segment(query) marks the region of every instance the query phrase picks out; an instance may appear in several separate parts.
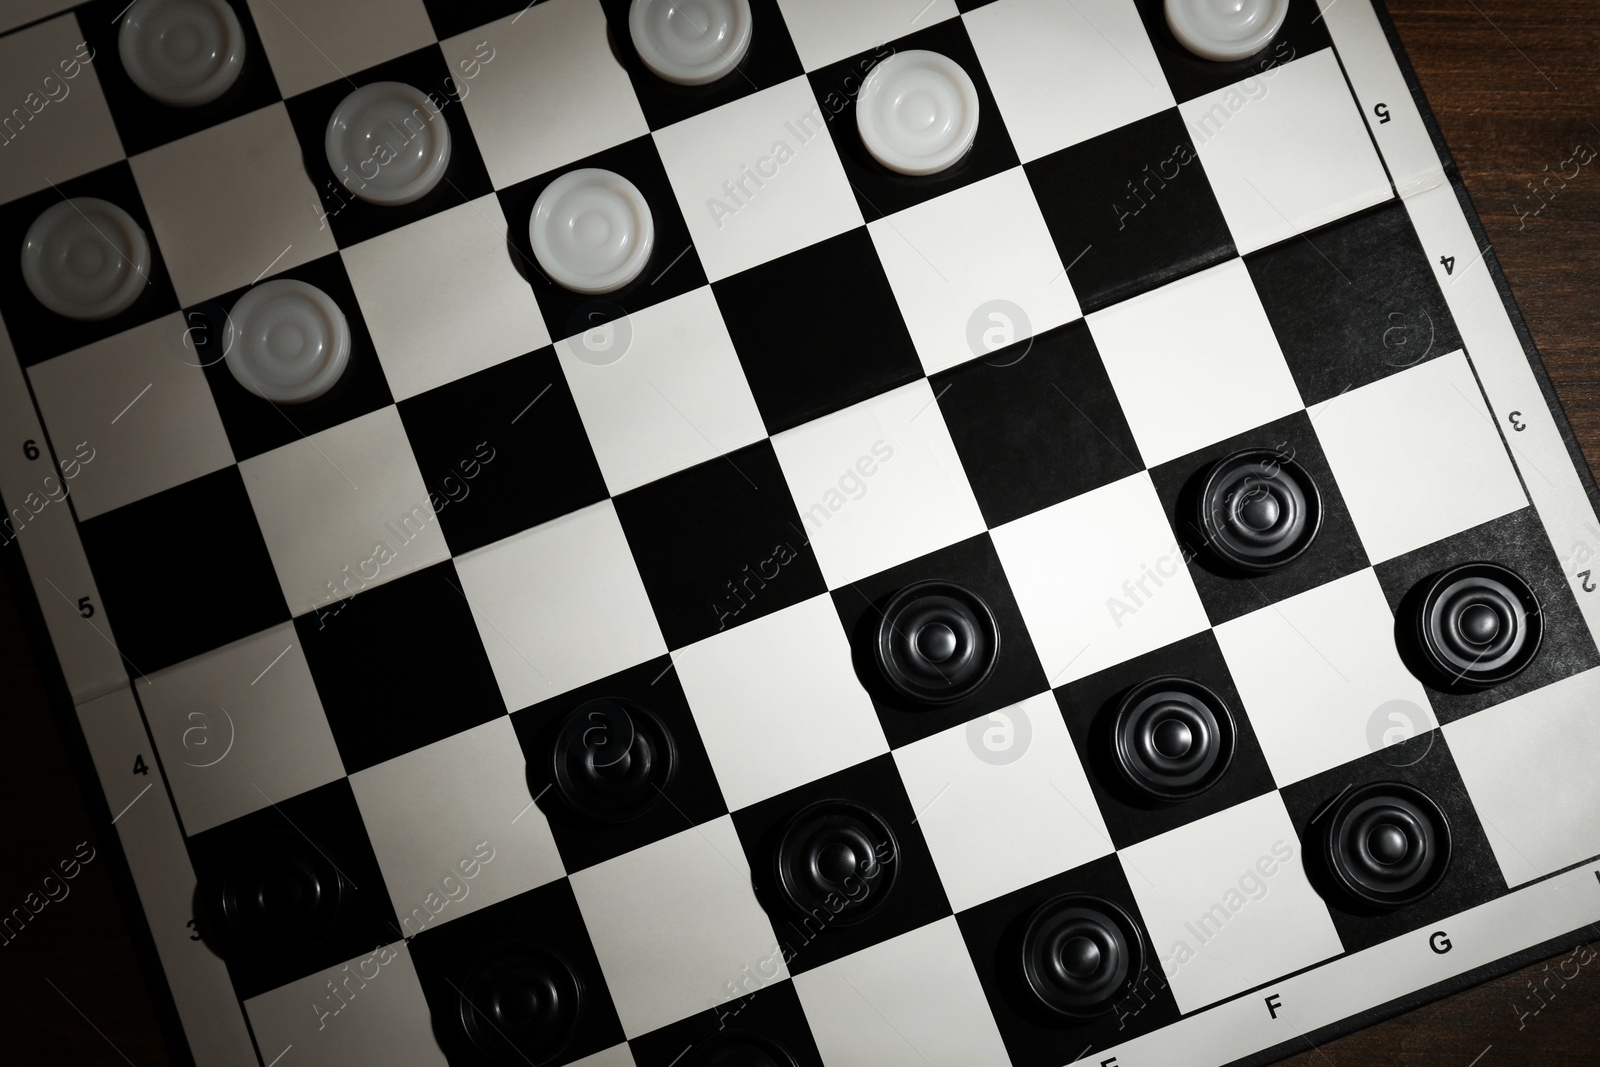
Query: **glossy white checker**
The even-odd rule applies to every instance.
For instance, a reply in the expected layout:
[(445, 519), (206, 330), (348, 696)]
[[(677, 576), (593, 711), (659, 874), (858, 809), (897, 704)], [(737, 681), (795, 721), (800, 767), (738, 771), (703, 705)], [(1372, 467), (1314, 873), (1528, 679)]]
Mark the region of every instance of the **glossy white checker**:
[(432, 27), (422, 0), (365, 0), (360, 4), (327, 3), (322, 0), (246, 0), (278, 84), (286, 98), (434, 43)]
[(1276, 790), (1124, 849), (1118, 855), (1150, 936), (1153, 951), (1181, 1011), (1188, 1012), (1344, 951), (1327, 909), (1305, 875), (1301, 844)]
[(794, 982), (822, 1059), (828, 1064), (869, 1064), (884, 1067), (1004, 1067), (1010, 1062), (954, 917), (947, 917), (799, 975)]
[[(1018, 167), (868, 224), (868, 229), (924, 368), (929, 375), (1081, 317), (1079, 305), (1024, 171)], [(1026, 321), (990, 319), (995, 301), (1006, 301), (1022, 309)], [(973, 345), (973, 321), (980, 322), (979, 339), (990, 329), (1000, 329), (995, 345)]]
[(785, 979), (788, 973), (774, 931), (751, 886), (749, 868), (731, 818), (724, 816), (573, 874), (569, 879), (626, 1035), (632, 1038), (729, 1000), (746, 971), (759, 982)]
[(1111, 853), (1113, 845), (1053, 694), (1047, 692), (897, 749), (894, 758), (952, 908), (958, 912)]
[(1600, 778), (1593, 773), (1593, 754), (1600, 749), (1600, 717), (1593, 712), (1600, 703), (1600, 669), (1591, 669), (1444, 726), (1444, 736), (1507, 884), (1514, 887), (1600, 853)]
[(1401, 662), (1395, 645), (1394, 620), (1374, 571), (1365, 569), (1220, 625), (1214, 630), (1276, 783), (1282, 787), (1374, 751), (1370, 738), (1374, 718), (1388, 725), (1390, 712), (1401, 713), (1418, 733), (1437, 725), (1423, 687)]
[(625, 322), (601, 326), (557, 343), (555, 350), (610, 493), (615, 495), (766, 437), (765, 428), (711, 289), (704, 287), (629, 315)]
[(655, 132), (654, 139), (708, 279), (715, 281), (859, 226), (863, 220), (817, 101), (806, 78), (798, 77)]
[(922, 379), (772, 437), (772, 443), (827, 585), (836, 588), (982, 532), (984, 522), (930, 384)]
[(1303, 403), (1243, 261), (1235, 259), (1089, 315), (1087, 321), (1146, 465), (1158, 465), (1300, 409)]
[(302, 151), (283, 104), (279, 102), (133, 157), (129, 161), (180, 303), (192, 305), (335, 251), (336, 245), (331, 231), (320, 218), (320, 201), (305, 168)]
[(883, 753), (889, 749), (870, 701), (854, 673), (849, 645), (830, 598), (824, 594), (723, 632), (673, 652), (674, 664), (729, 810), (736, 810)]
[(665, 653), (666, 646), (614, 508), (609, 499), (458, 557), (454, 563), (507, 708), (514, 711)]
[(876, 0), (868, 5), (846, 0), (777, 0), (785, 22), (805, 70), (813, 70), (957, 16), (956, 0)]
[(507, 250), (507, 223), (497, 198), (490, 194), (343, 250), (341, 254), (393, 396), (400, 401), (548, 344), (550, 339), (534, 295), (515, 267)]
[(122, 159), (124, 152), (93, 65), (98, 61), (116, 63), (115, 55), (101, 57), (86, 43), (76, 17), (68, 14), (0, 39), (0, 99), (6, 102), (0, 116), (0, 151), (4, 152), (4, 166), (0, 168), (0, 203), (41, 190)]
[(406, 943), (399, 940), (341, 964), (285, 984), (243, 1002), (264, 1063), (280, 1056), (283, 1067), (293, 1064), (314, 1067), (341, 1067), (354, 1063), (381, 1062), (420, 1067), (447, 1067), (447, 1061), (433, 1035), (430, 1012)]
[(1133, 0), (1076, 0), (1070, 4), (1051, 0), (997, 0), (963, 15), (988, 81), (1020, 159), (1027, 162), (1174, 106), (1174, 98)]
[(1349, 392), (1309, 409), (1313, 424), (1369, 558), (1376, 564), (1524, 507), (1529, 503), (1464, 353), (1457, 351)]
[(1050, 684), (1055, 687), (1204, 630), (1209, 621), (1148, 474), (1141, 472), (993, 529), (994, 543)]
[[(453, 70), (463, 61), (481, 63), (463, 103), (493, 185), (499, 189), (648, 133), (648, 127), (628, 77), (612, 53), (603, 11), (595, 0), (549, 0), (440, 43)], [(486, 41), (494, 56), (485, 63), (479, 46)]]
[(1324, 49), (1179, 106), (1209, 181), (1241, 255), (1292, 237), (1391, 198), (1390, 181), (1332, 49)]
[(52, 439), (70, 452), (81, 441), (94, 450), (94, 461), (83, 465), (69, 486), (80, 521), (232, 464), (234, 456), (194, 351), (180, 347), (184, 324), (177, 312), (34, 366), (27, 372)]
[(195, 658), (154, 673), (136, 683), (137, 694), (187, 833), (196, 833), (341, 778), (345, 772), (293, 623), (284, 623)]
[[(242, 462), (238, 467), (291, 613), (298, 615), (444, 560), (450, 556), (396, 408), (386, 407)], [(305, 535), (310, 528), (319, 531), (315, 537)]]
[(349, 776), (350, 784), (397, 915), (408, 937), (564, 876), (565, 871), (545, 817), (533, 802), (527, 786), (527, 765), (509, 717), (503, 716)]

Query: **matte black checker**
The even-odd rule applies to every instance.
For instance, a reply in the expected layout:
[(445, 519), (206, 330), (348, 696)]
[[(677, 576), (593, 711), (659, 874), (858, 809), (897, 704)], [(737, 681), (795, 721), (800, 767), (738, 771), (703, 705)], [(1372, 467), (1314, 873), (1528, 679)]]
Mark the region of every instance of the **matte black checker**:
[[(794, 1067), (823, 1067), (793, 982), (784, 981), (765, 985), (746, 995), (629, 1041), (636, 1067), (671, 1067), (679, 1063), (696, 1064), (719, 1048), (719, 1042), (752, 1037), (775, 1043), (791, 1058)], [(723, 1062), (712, 1058), (711, 1063)]]
[(1255, 76), (1269, 75), (1274, 68), (1332, 45), (1329, 34), (1316, 0), (1291, 0), (1283, 26), (1272, 42), (1253, 56), (1239, 61), (1221, 62), (1197, 57), (1175, 39), (1165, 20), (1165, 0), (1135, 0), (1167, 80), (1177, 100), (1181, 103)]

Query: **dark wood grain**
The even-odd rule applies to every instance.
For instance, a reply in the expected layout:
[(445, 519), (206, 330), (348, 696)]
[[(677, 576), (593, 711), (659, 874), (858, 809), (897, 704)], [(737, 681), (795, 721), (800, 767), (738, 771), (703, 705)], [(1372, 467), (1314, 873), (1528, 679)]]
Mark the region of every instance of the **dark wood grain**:
[[(1557, 170), (1580, 142), (1600, 150), (1600, 4), (1585, 0), (1391, 0), (1390, 11), (1590, 463), (1600, 460), (1600, 174), (1600, 158), (1568, 182), (1552, 181), (1542, 206), (1529, 189)], [(0, 1060), (115, 1067), (169, 1063), (103, 854), (72, 882), (70, 897), (46, 907), (15, 941), (0, 949)], [(1347, 1064), (1458, 1067), (1537, 1063), (1542, 1067), (1600, 1063), (1600, 960), (1563, 986), (1538, 966), (1488, 983), (1339, 1040), (1286, 1060), (1294, 1067), (1342, 1067)], [(99, 842), (75, 785), (7, 589), (0, 588), (0, 668), (9, 755), (0, 782), (0, 810), (5, 811), (5, 863), (0, 868), (0, 910), (8, 910), (81, 841)], [(1531, 1016), (1533, 985), (1541, 986), (1547, 1006)]]

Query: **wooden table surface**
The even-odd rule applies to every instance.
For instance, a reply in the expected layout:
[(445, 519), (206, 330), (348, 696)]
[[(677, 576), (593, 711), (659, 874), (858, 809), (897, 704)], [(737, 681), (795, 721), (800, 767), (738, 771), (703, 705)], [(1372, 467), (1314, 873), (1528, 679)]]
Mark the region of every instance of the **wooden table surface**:
[[(1600, 5), (1590, 0), (1389, 0), (1392, 15), (1591, 466), (1600, 460), (1600, 309), (1595, 280), (1600, 274), (1600, 158), (1537, 200), (1529, 189), (1560, 169), (1580, 143), (1600, 151)], [(169, 1063), (106, 862), (97, 856), (70, 885), (70, 896), (48, 905), (0, 955), (0, 1061), (143, 1067)], [(1480, 986), (1321, 1047), (1310, 1046), (1287, 1062), (1295, 1067), (1359, 1064), (1453, 1067), (1537, 1064), (1541, 1067), (1600, 1063), (1600, 967), (1591, 964), (1567, 985), (1551, 980), (1537, 1016), (1529, 987), (1546, 979), (1539, 966)], [(98, 840), (72, 777), (8, 589), (0, 587), (0, 683), (9, 744), (0, 779), (0, 811), (5, 811), (5, 864), (0, 869), (0, 910), (9, 910), (81, 842)]]

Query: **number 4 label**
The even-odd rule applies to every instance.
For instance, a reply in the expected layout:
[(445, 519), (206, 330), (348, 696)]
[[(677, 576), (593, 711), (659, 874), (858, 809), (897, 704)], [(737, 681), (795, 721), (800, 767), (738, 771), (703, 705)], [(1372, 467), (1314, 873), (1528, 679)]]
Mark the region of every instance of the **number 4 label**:
[(1453, 275), (1453, 270), (1456, 262), (1455, 257), (1449, 256), (1441, 255), (1439, 262), (1445, 268), (1447, 275)]

